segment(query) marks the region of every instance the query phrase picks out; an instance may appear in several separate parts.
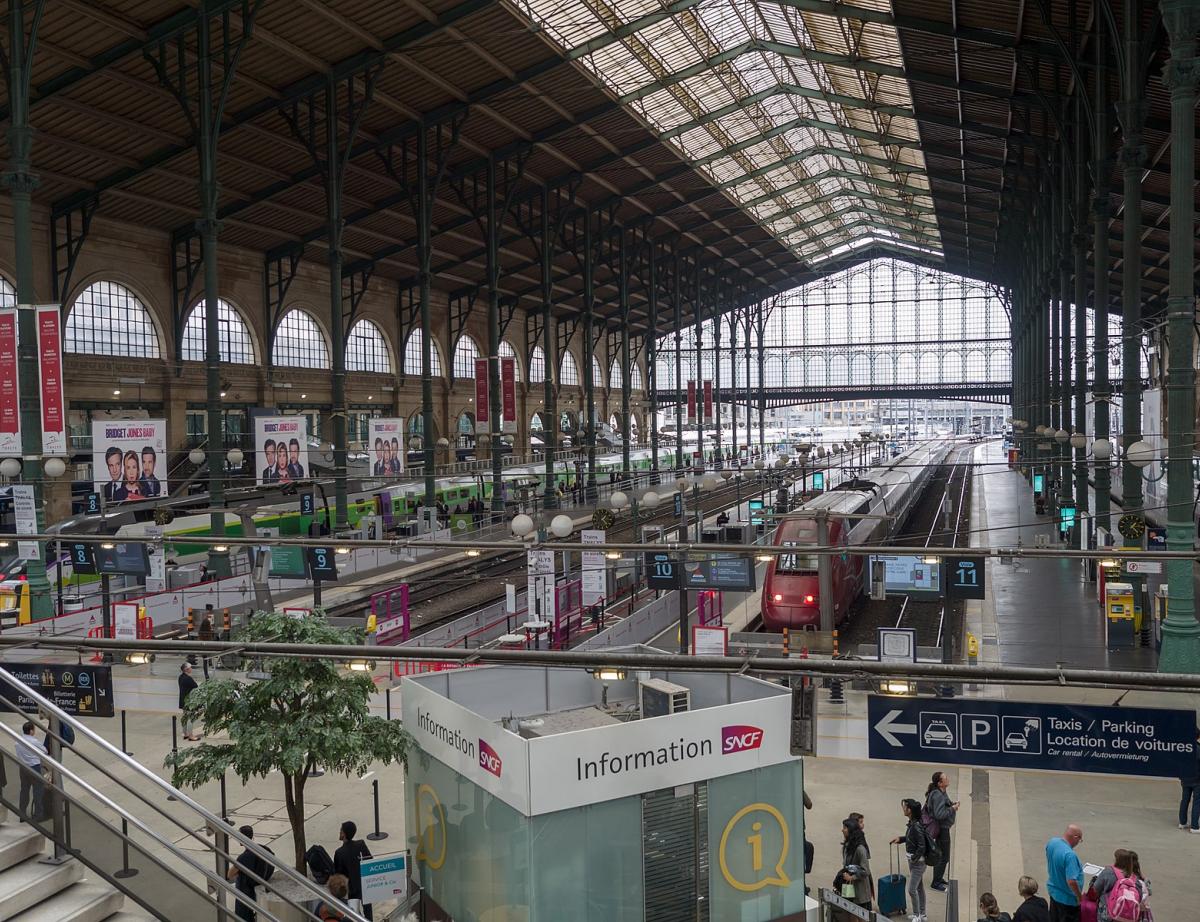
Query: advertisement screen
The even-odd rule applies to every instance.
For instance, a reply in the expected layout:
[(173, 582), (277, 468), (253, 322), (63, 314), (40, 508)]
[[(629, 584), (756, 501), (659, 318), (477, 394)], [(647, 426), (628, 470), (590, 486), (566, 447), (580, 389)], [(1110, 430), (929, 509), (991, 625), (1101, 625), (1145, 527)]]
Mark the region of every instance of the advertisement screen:
[(293, 482), (310, 477), (307, 440), (308, 434), (308, 417), (298, 415), (283, 417), (259, 417), (254, 420), (255, 469), (259, 485)]
[(397, 476), (403, 473), (404, 463), (404, 420), (397, 418), (371, 418), (369, 422), (368, 435), (368, 452), (371, 469), (373, 476)]
[(92, 423), (93, 467), (94, 487), (107, 503), (133, 502), (168, 496), (166, 443), (167, 425), (165, 420), (130, 419), (126, 420), (97, 420)]

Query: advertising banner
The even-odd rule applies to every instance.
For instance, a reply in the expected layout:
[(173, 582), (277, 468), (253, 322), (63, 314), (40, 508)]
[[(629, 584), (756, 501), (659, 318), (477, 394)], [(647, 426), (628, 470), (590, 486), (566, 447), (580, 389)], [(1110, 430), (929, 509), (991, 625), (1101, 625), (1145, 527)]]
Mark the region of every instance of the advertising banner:
[(489, 358), (476, 358), (475, 363), (475, 400), (476, 414), (475, 431), (477, 435), (488, 434), (490, 429), (489, 374)]
[[(376, 476), (397, 476), (403, 473), (405, 453), (403, 449), (404, 433), (404, 420), (399, 418), (370, 418), (368, 422), (368, 451), (372, 474)], [(386, 517), (390, 518), (391, 510), (389, 501)]]
[(9, 455), (20, 455), (22, 451), (20, 424), (20, 406), (18, 360), (18, 312), (11, 310), (0, 310), (0, 452)]
[(64, 455), (68, 454), (66, 428), (66, 411), (62, 370), (62, 349), (60, 325), (60, 309), (58, 305), (38, 305), (36, 319), (42, 423), (42, 444), (45, 455)]
[[(33, 484), (14, 484), (11, 488), (16, 534), (21, 535), (31, 535), (37, 533), (36, 502)], [(37, 559), (39, 555), (37, 542), (18, 541), (18, 557), (27, 560)]]
[(703, 385), (704, 415), (704, 419), (710, 421), (714, 419), (713, 402), (713, 384), (712, 380), (704, 380)]
[(162, 497), (168, 494), (166, 445), (167, 439), (167, 425), (165, 420), (95, 420), (92, 424), (92, 464), (95, 491), (101, 493), (106, 503), (137, 501)]
[(515, 374), (515, 358), (501, 358), (502, 421), (502, 433), (515, 433), (517, 429)]
[(696, 423), (696, 382), (690, 379), (687, 383), (687, 421), (690, 423)]
[(257, 474), (257, 483), (261, 485), (290, 482), (304, 479), (309, 476), (308, 446), (308, 418), (301, 415), (282, 417), (255, 417), (254, 424), (255, 469)]
[[(606, 595), (606, 559), (602, 550), (582, 552), (582, 604), (586, 607), (602, 601)], [(581, 531), (581, 542), (585, 544), (601, 545), (605, 544), (606, 534), (604, 530), (585, 529)]]

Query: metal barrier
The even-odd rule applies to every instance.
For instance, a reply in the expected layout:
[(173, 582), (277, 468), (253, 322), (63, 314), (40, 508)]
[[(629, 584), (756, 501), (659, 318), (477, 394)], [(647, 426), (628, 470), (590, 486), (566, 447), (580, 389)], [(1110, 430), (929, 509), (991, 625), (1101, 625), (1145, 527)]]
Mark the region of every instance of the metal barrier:
[(890, 922), (890, 918), (873, 910), (865, 909), (845, 898), (831, 889), (821, 887), (818, 892), (821, 917), (824, 922), (834, 922), (835, 918), (833, 909), (841, 910), (841, 918), (849, 917), (867, 922)]

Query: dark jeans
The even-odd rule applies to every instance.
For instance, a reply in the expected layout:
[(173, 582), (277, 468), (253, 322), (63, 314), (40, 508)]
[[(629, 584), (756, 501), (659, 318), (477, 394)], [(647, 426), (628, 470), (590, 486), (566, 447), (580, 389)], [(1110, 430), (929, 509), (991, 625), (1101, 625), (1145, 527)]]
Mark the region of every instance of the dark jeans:
[[(40, 821), (44, 816), (44, 795), (45, 785), (40, 770), (30, 769), (21, 765), (21, 780), (18, 805), (19, 815)], [(26, 813), (29, 803), (32, 798), (32, 813)]]
[(1081, 914), (1080, 905), (1069, 906), (1061, 904), (1050, 898), (1050, 922), (1080, 922)]
[(1181, 783), (1182, 792), (1179, 810), (1179, 825), (1189, 825), (1188, 808), (1189, 800), (1191, 804), (1190, 821), (1190, 829), (1200, 829), (1200, 784), (1193, 784)]
[(945, 873), (950, 861), (951, 835), (949, 827), (942, 827), (937, 838), (937, 842), (941, 852), (941, 859), (934, 865), (931, 886), (936, 886), (945, 883)]

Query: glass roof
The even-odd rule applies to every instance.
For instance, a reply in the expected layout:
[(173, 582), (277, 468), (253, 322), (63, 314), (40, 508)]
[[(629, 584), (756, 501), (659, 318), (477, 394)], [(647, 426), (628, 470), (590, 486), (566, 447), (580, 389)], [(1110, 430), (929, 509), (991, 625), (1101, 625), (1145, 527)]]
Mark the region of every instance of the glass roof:
[[(896, 29), (889, 25), (856, 21), (797, 9), (767, 0), (517, 0), (518, 6), (570, 57), (585, 66), (610, 92), (804, 261), (814, 265), (878, 242), (933, 255), (941, 255), (941, 245)], [(891, 14), (891, 0), (858, 0), (857, 5)], [(619, 30), (620, 41), (601, 41)]]

